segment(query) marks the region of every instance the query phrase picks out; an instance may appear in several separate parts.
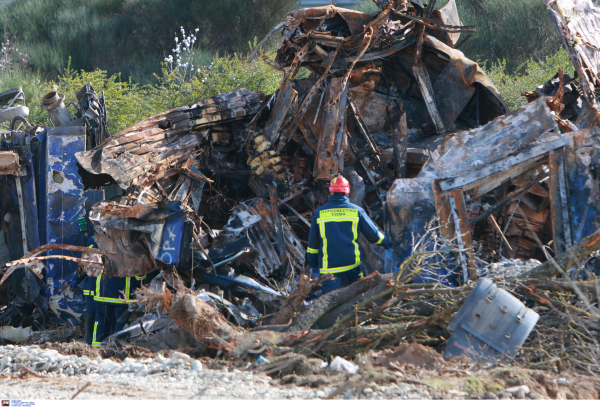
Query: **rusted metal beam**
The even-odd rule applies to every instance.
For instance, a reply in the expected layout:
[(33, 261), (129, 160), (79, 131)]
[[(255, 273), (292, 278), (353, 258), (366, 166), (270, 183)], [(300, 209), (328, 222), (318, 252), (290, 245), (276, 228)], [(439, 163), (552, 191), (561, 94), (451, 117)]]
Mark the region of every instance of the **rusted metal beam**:
[(322, 129), (322, 133), (319, 139), (313, 174), (316, 179), (328, 180), (343, 171), (343, 157), (340, 153), (344, 138), (339, 129), (345, 128), (346, 116), (347, 87), (343, 87), (344, 78), (333, 78), (329, 88), (328, 96), (324, 111), (324, 125)]
[[(457, 241), (462, 243), (466, 252), (465, 259), (461, 258), (461, 262), (464, 261), (465, 266), (468, 270), (468, 277), (472, 279), (477, 279), (477, 269), (472, 254), (472, 238), (467, 220), (468, 218), (468, 214), (466, 208), (463, 191), (459, 189), (454, 189), (456, 190), (447, 191), (451, 208), (456, 211), (456, 216), (453, 215), (455, 223)], [(461, 253), (462, 256), (465, 253)]]
[(549, 157), (550, 183), (549, 181), (551, 214), (554, 245), (555, 253), (560, 254), (570, 245), (571, 241), (566, 237), (570, 237), (570, 227), (568, 227), (568, 214), (564, 209), (565, 203), (562, 202), (567, 198), (563, 195), (564, 182), (564, 167), (563, 152), (561, 148), (550, 152)]
[(416, 61), (412, 67), (413, 74), (417, 80), (418, 85), (431, 118), (438, 134), (445, 133), (446, 131), (440, 114), (436, 104), (433, 90), (429, 75), (421, 60), (420, 59)]

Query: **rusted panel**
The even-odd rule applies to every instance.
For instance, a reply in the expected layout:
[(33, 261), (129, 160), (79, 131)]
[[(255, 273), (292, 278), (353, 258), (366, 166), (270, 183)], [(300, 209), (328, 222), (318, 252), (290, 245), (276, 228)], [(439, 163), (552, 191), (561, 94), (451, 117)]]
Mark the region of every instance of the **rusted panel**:
[(446, 137), (432, 153), (430, 159), (425, 165), (419, 176), (439, 179), (457, 177), (514, 154), (530, 145), (544, 133), (556, 127), (556, 123), (544, 97), (540, 98), (524, 106), (494, 120), (479, 128), (456, 133)]
[[(445, 6), (438, 10), (433, 10), (432, 18), (437, 20), (446, 25), (457, 26), (463, 26), (459, 16), (455, 0), (449, 0)], [(461, 33), (455, 33), (437, 30), (431, 30), (431, 34), (435, 36), (447, 45), (451, 47), (455, 46), (459, 39)]]
[(427, 225), (436, 215), (436, 208), (432, 186), (432, 180), (424, 179), (396, 179), (387, 194), (385, 209), (386, 215), (385, 232), (387, 236), (391, 238), (393, 244), (395, 264), (401, 264), (412, 252), (413, 236), (422, 236), (426, 231)]
[(331, 80), (327, 99), (324, 111), (324, 126), (319, 141), (313, 174), (316, 179), (329, 180), (334, 176), (343, 171), (343, 157), (340, 153), (344, 142), (344, 134), (340, 134), (345, 127), (346, 115), (347, 88), (342, 88), (344, 80), (343, 78), (336, 78)]
[(360, 86), (349, 89), (352, 99), (356, 105), (365, 124), (369, 132), (373, 134), (383, 130), (386, 120), (388, 110), (391, 106), (390, 103), (385, 100), (377, 93), (365, 87)]
[(392, 134), (392, 138), (394, 146), (396, 161), (396, 178), (404, 178), (406, 174), (407, 152), (407, 144), (408, 140), (407, 127), (406, 114), (407, 113), (403, 112), (399, 122), (395, 127), (394, 131)]
[(510, 181), (514, 183), (520, 182), (520, 178), (530, 179), (534, 176), (537, 176), (541, 171), (542, 166), (547, 163), (547, 154), (540, 155), (509, 168), (506, 172), (499, 172), (470, 184), (465, 185), (462, 189), (468, 192), (470, 196), (474, 198), (482, 196), (490, 192), (499, 187), (507, 181)]
[(0, 175), (8, 175), (19, 176), (21, 168), (20, 167), (18, 154), (8, 151), (0, 151)]
[[(497, 161), (492, 164), (479, 168), (464, 175), (441, 182), (442, 189), (446, 190), (457, 187), (463, 187), (468, 185), (472, 188), (477, 185), (477, 181), (484, 180), (488, 177), (496, 175), (503, 178), (507, 176), (513, 177), (519, 174), (509, 174), (514, 167), (529, 162), (536, 162), (543, 159), (542, 157), (548, 152), (565, 145), (569, 141), (569, 136), (564, 136), (554, 140), (528, 147), (516, 154)], [(522, 171), (532, 168), (525, 166)]]
[(116, 134), (90, 151), (76, 153), (77, 160), (84, 169), (92, 174), (108, 174), (124, 189), (137, 185), (141, 177), (148, 178), (150, 174), (161, 174), (166, 167), (181, 166), (192, 154), (200, 149), (201, 142), (208, 137), (208, 132), (199, 132), (204, 128), (210, 125), (251, 116), (258, 112), (264, 96), (261, 92), (250, 92), (244, 89), (226, 94), (221, 94), (189, 106), (185, 106), (151, 117)]
[(600, 6), (589, 0), (544, 0), (553, 14), (565, 47), (579, 75), (583, 88), (584, 94), (590, 106), (598, 113), (598, 102), (594, 93), (599, 83), (598, 72), (600, 65)]

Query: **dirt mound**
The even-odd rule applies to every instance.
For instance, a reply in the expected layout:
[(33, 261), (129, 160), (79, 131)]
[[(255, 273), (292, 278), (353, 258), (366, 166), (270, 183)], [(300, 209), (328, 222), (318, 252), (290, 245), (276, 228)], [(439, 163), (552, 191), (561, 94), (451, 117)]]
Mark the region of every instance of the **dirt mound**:
[(97, 349), (92, 347), (84, 342), (75, 341), (73, 342), (47, 342), (38, 346), (42, 349), (52, 349), (57, 351), (61, 354), (66, 355), (75, 355), (79, 357), (85, 356), (91, 359), (94, 359), (101, 356), (101, 352)]
[(403, 366), (409, 364), (418, 367), (424, 367), (430, 369), (434, 368), (445, 363), (440, 354), (431, 348), (417, 343), (401, 344), (393, 350), (386, 350), (376, 353), (371, 351), (370, 356), (374, 365), (380, 365), (392, 370), (397, 370)]

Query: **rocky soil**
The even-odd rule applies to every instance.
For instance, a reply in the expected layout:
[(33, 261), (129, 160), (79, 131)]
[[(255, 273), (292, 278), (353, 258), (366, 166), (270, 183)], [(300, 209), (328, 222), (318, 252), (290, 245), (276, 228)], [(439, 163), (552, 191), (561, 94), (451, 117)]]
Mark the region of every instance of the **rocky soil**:
[[(335, 399), (487, 399), (594, 398), (594, 383), (587, 386), (591, 392), (552, 393), (556, 397), (550, 397), (543, 386), (520, 384), (525, 381), (514, 381), (514, 377), (530, 377), (526, 374), (510, 376), (514, 386), (508, 387), (497, 384), (487, 372), (481, 380), (471, 376), (465, 377), (464, 371), (456, 371), (452, 377), (447, 376), (448, 371), (427, 370), (411, 367), (420, 379), (408, 378), (407, 370), (394, 373), (398, 378), (397, 382), (383, 385), (372, 382), (360, 383), (354, 379), (361, 377), (359, 368), (357, 375), (339, 374), (334, 376), (325, 369), (321, 379), (307, 381), (308, 385), (284, 384), (285, 380), (275, 379), (261, 373), (220, 366), (216, 370), (207, 367), (209, 360), (197, 360), (184, 353), (174, 352), (168, 358), (158, 354), (153, 357), (137, 358), (128, 357), (123, 360), (62, 354), (58, 350), (36, 346), (8, 346), (0, 346), (0, 399), (19, 400), (62, 399), (180, 399), (324, 399), (330, 396)], [(341, 392), (338, 387), (353, 378), (355, 384), (348, 389), (343, 388)], [(548, 379), (552, 385), (560, 387), (562, 381), (555, 379)]]

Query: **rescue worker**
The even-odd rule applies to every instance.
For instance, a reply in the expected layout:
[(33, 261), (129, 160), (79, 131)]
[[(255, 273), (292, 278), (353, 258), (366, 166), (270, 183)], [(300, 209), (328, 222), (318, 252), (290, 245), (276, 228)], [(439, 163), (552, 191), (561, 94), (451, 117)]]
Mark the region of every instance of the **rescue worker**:
[(93, 333), (96, 314), (96, 309), (94, 295), (95, 297), (95, 289), (97, 277), (92, 277), (86, 275), (83, 281), (83, 295), (86, 300), (85, 327), (84, 325), (85, 333), (85, 341), (88, 345), (92, 345)]
[[(92, 345), (93, 333), (95, 322), (96, 312), (95, 299), (94, 301), (96, 283), (97, 277), (93, 277), (85, 275), (83, 282), (83, 287), (82, 289), (85, 300), (86, 298), (85, 330), (85, 340), (87, 344)], [(94, 237), (92, 236), (88, 241), (88, 248), (98, 248)]]
[(322, 285), (322, 293), (324, 294), (349, 285), (361, 278), (361, 252), (358, 241), (359, 233), (363, 234), (370, 243), (389, 249), (391, 242), (378, 228), (362, 208), (349, 202), (350, 184), (343, 176), (336, 176), (330, 183), (329, 190), (331, 195), (328, 203), (322, 206), (313, 214), (309, 237), (307, 253), (309, 267), (313, 276), (317, 277), (321, 274), (333, 274), (334, 279), (325, 281)]
[(120, 318), (128, 311), (128, 305), (132, 291), (136, 288), (139, 288), (145, 276), (127, 277), (123, 278), (119, 277), (105, 277), (101, 275), (96, 278), (96, 282), (94, 295), (95, 307), (96, 312), (93, 333), (92, 346), (96, 347), (100, 347), (104, 339), (116, 332), (121, 331), (127, 323)]

